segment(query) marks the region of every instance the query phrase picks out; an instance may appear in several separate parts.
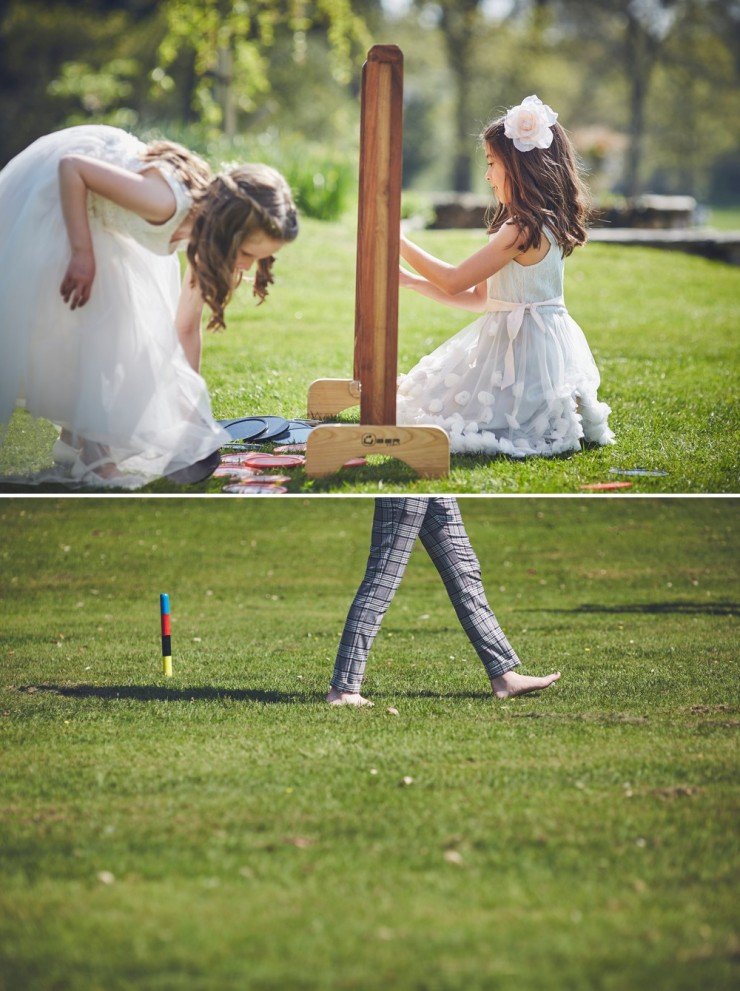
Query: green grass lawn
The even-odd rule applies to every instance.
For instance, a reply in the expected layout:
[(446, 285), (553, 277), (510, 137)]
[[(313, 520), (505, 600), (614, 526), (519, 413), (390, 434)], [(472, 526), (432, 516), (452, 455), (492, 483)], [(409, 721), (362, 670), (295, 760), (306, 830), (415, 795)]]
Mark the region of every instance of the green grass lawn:
[(735, 231), (740, 230), (740, 206), (712, 206), (709, 211), (708, 226), (721, 230)]
[[(394, 989), (543, 991), (726, 989), (737, 986), (737, 549), (731, 500), (463, 500), (462, 509), (498, 617), (531, 674), (562, 668), (563, 680), (541, 695), (497, 704), (422, 548), (415, 554), (372, 654), (366, 686), (374, 710), (332, 710), (322, 702), (341, 625), (366, 559), (372, 506), (369, 500), (107, 500), (14, 499), (0, 503), (2, 638), (0, 653), (0, 989), (51, 989)], [(158, 592), (172, 595), (175, 676), (166, 683), (160, 674)]]
[[(375, 460), (365, 468), (342, 471), (322, 481), (311, 481), (298, 469), (289, 487), (296, 492), (577, 492), (582, 484), (616, 479), (609, 468), (645, 468), (667, 471), (667, 477), (633, 477), (633, 492), (725, 492), (737, 490), (737, 302), (740, 274), (736, 268), (673, 252), (592, 244), (573, 255), (566, 265), (566, 297), (571, 313), (584, 328), (602, 375), (601, 397), (613, 408), (611, 422), (618, 439), (615, 448), (591, 448), (565, 458), (517, 460), (466, 456), (454, 456), (450, 477), (436, 481), (419, 480), (402, 462)], [(314, 378), (352, 376), (355, 240), (354, 222), (328, 223), (306, 220), (299, 240), (282, 251), (276, 267), (277, 281), (266, 304), (256, 309), (246, 288), (231, 306), (227, 332), (206, 336), (203, 367), (217, 417), (264, 414), (305, 417), (307, 387)], [(406, 371), (421, 357), (463, 327), (474, 316), (441, 306), (405, 290), (400, 299), (399, 370)], [(36, 428), (28, 416), (18, 413), (0, 459), (0, 474), (43, 468), (52, 428)], [(418, 234), (419, 244), (450, 261), (464, 258), (482, 244), (481, 232), (429, 232)], [(149, 487), (152, 492), (185, 491), (162, 480)], [(212, 480), (188, 491), (220, 492), (221, 482)]]

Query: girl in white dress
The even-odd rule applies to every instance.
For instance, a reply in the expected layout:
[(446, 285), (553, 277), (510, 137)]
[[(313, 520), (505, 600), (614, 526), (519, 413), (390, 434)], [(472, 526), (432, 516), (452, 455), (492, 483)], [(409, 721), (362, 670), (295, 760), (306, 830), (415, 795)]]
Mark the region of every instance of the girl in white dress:
[(486, 177), (499, 202), (490, 219), (488, 244), (457, 266), (446, 264), (401, 237), (401, 256), (419, 275), (401, 269), (401, 284), (445, 304), (485, 314), (423, 359), (400, 381), (397, 406), (398, 424), (436, 424), (449, 432), (452, 452), (498, 454), (513, 456), (552, 455), (578, 450), (581, 440), (609, 445), (615, 440), (607, 422), (609, 407), (596, 399), (600, 377), (582, 330), (567, 313), (563, 298), (563, 259), (586, 241), (585, 198), (572, 147), (554, 112), (533, 95), (521, 104), (487, 126), (482, 136), (488, 164)]
[[(122, 130), (101, 124), (70, 128), (42, 137), (10, 162), (0, 174), (0, 441), (16, 405), (63, 428), (52, 455), (78, 482), (99, 487), (137, 488), (154, 478), (186, 468), (217, 450), (229, 438), (213, 419), (206, 384), (199, 374), (203, 303), (210, 307), (209, 329), (224, 327), (224, 309), (243, 273), (257, 264), (253, 290), (260, 301), (266, 297), (275, 253), (298, 233), (297, 214), (288, 186), (280, 174), (263, 165), (247, 165), (213, 176), (207, 164), (183, 147), (163, 140), (147, 145)], [(188, 264), (182, 284), (175, 250), (186, 249)]]

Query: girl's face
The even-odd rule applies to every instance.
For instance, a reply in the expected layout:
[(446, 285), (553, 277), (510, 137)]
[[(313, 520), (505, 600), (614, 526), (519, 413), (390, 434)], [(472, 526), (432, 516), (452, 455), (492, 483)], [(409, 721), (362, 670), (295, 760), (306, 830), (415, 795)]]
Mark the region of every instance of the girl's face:
[(235, 267), (237, 271), (249, 271), (255, 262), (264, 259), (274, 256), (285, 243), (281, 240), (273, 238), (261, 231), (256, 231), (249, 235), (242, 241), (238, 253)]
[(486, 159), (488, 166), (484, 177), (491, 187), (499, 202), (505, 205), (510, 201), (510, 188), (508, 176), (504, 169), (502, 162), (496, 157), (491, 148), (487, 145), (485, 149)]

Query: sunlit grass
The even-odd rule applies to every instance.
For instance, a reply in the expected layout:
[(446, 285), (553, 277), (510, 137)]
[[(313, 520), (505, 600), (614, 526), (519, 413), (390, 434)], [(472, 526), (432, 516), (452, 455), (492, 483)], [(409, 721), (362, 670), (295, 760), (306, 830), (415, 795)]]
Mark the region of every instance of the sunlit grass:
[[(738, 679), (735, 623), (738, 605), (734, 505), (728, 500), (623, 500), (617, 505), (596, 500), (462, 500), (462, 509), (496, 613), (530, 673), (562, 668), (562, 682), (542, 696), (496, 703), (430, 562), (418, 548), (371, 656), (366, 689), (377, 705), (371, 711), (334, 710), (322, 703), (343, 618), (365, 563), (372, 507), (369, 500), (108, 500), (11, 500), (0, 505), (2, 640), (0, 659), (0, 986), (8, 991), (60, 989), (446, 989), (728, 989), (734, 985), (736, 877)], [(160, 676), (158, 592), (169, 591), (173, 610), (174, 678)]]
[[(420, 480), (401, 462), (376, 463), (319, 481), (309, 481), (301, 470), (293, 472), (292, 491), (363, 492), (419, 491), (486, 492), (578, 492), (581, 484), (619, 479), (609, 469), (644, 468), (668, 472), (666, 477), (631, 477), (634, 492), (725, 492), (737, 489), (737, 298), (740, 276), (736, 268), (672, 252), (594, 244), (574, 254), (566, 266), (566, 297), (571, 313), (584, 328), (602, 375), (600, 395), (612, 408), (611, 424), (618, 438), (614, 448), (591, 448), (565, 458), (515, 461), (505, 458), (454, 456), (450, 477), (435, 481)], [(266, 304), (257, 308), (244, 288), (231, 308), (228, 331), (206, 337), (203, 371), (211, 392), (214, 412), (219, 417), (264, 414), (305, 417), (307, 387), (315, 378), (352, 376), (355, 240), (353, 221), (348, 219), (338, 224), (305, 220), (299, 241), (281, 251), (276, 266), (277, 281)], [(408, 370), (417, 360), (468, 323), (470, 315), (438, 305), (412, 293), (401, 292), (399, 371)], [(50, 427), (40, 433), (24, 414), (18, 414), (0, 463), (2, 473), (32, 470), (48, 462)], [(482, 243), (481, 232), (419, 232), (418, 242), (447, 260), (462, 259)], [(220, 491), (221, 483), (213, 480), (194, 491)], [(170, 483), (158, 482), (152, 491), (177, 491)]]

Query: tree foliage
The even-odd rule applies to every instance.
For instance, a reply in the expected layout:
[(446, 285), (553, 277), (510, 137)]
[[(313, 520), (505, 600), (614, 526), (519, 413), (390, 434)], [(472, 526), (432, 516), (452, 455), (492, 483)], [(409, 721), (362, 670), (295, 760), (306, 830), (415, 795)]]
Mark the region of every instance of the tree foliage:
[(0, 165), (40, 134), (74, 122), (105, 121), (145, 134), (159, 131), (214, 156), (254, 152), (274, 163), (312, 161), (309, 184), (316, 179), (315, 162), (355, 168), (359, 117), (358, 82), (364, 53), (371, 43), (398, 43), (405, 53), (404, 182), (424, 188), (485, 188), (477, 175), (476, 136), (489, 119), (534, 92), (559, 112), (561, 122), (573, 133), (599, 194), (640, 190), (733, 196), (740, 166), (737, 134), (727, 123), (739, 117), (740, 11), (723, 0), (538, 0), (409, 0), (383, 5), (376, 0), (7, 0), (0, 4)]
[(238, 112), (254, 112), (258, 100), (270, 91), (269, 54), (280, 32), (289, 32), (296, 52), (299, 56), (311, 28), (318, 25), (325, 31), (329, 44), (332, 73), (338, 81), (347, 82), (351, 76), (353, 55), (370, 41), (362, 19), (353, 11), (349, 0), (287, 0), (166, 0), (163, 4), (166, 32), (158, 48), (163, 69), (171, 66), (186, 51), (192, 52), (196, 78), (193, 94), (199, 116), (209, 122), (224, 127), (228, 135), (235, 133)]

